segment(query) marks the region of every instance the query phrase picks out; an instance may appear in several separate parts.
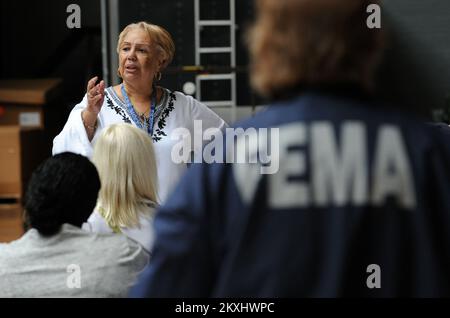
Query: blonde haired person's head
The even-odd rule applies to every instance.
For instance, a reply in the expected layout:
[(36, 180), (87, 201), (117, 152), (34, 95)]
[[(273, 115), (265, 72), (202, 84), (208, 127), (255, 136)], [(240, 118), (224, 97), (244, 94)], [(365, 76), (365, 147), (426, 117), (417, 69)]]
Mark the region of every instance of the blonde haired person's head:
[(366, 22), (368, 17), (367, 8), (369, 4), (379, 4), (378, 0), (256, 0), (257, 17), (254, 24), (247, 37), (252, 63), (251, 81), (254, 88), (264, 96), (273, 97), (280, 95), (284, 92), (302, 87), (326, 85), (342, 83), (355, 83), (368, 90), (372, 90), (374, 73), (384, 47), (383, 32), (379, 29), (369, 29)]
[(143, 131), (129, 124), (112, 124), (103, 130), (95, 144), (94, 148), (93, 161), (98, 170), (102, 184), (97, 203), (97, 209), (112, 229), (117, 229), (121, 227), (138, 227), (140, 214), (149, 211), (147, 204), (148, 200), (157, 203), (157, 175), (155, 155), (151, 138)]
[(161, 71), (165, 69), (171, 62), (174, 56), (175, 52), (175, 45), (172, 37), (169, 32), (162, 27), (157, 25), (141, 21), (142, 22), (132, 23), (125, 27), (120, 34), (117, 45), (117, 53), (119, 53), (125, 38), (129, 31), (136, 29), (140, 29), (146, 32), (151, 42), (156, 48), (161, 55), (162, 63)]

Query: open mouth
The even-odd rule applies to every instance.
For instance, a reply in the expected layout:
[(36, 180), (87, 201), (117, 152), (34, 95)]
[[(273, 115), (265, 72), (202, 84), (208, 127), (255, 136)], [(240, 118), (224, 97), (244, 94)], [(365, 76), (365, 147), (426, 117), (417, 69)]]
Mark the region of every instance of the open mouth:
[(137, 71), (138, 67), (133, 65), (128, 65), (130, 66), (127, 66), (124, 68), (128, 71), (132, 72)]

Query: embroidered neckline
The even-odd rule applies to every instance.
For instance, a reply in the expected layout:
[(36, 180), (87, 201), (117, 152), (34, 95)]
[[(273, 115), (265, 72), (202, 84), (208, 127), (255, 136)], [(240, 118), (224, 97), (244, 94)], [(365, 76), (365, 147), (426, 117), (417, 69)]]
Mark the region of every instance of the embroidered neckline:
[(105, 92), (106, 102), (108, 107), (116, 112), (116, 114), (117, 114), (122, 117), (122, 120), (126, 123), (132, 124), (130, 118), (126, 112), (125, 113), (124, 109), (116, 104), (115, 105), (110, 98), (111, 94), (113, 99), (114, 99), (114, 97), (109, 91), (109, 87)]
[[(164, 137), (168, 135), (163, 131), (166, 125), (166, 120), (169, 115), (174, 109), (174, 101), (176, 101), (176, 97), (175, 93), (165, 88), (162, 88), (163, 92), (163, 95), (160, 102), (156, 107), (155, 116), (154, 122), (157, 123), (153, 133), (152, 139), (154, 143), (160, 141)], [(123, 121), (127, 123), (131, 123), (131, 117), (127, 110), (126, 106), (116, 93), (112, 86), (111, 86), (106, 89), (105, 94), (108, 107), (113, 110), (119, 115), (121, 116)], [(115, 103), (110, 99), (112, 98)]]
[(126, 91), (124, 84), (122, 82), (121, 86), (121, 90), (123, 98), (125, 99), (126, 109), (131, 116), (133, 120), (139, 128), (143, 130), (150, 135), (153, 135), (154, 120), (154, 116), (156, 107), (156, 88), (154, 85), (151, 96), (150, 109), (150, 113), (149, 118), (145, 117), (145, 112), (140, 115), (134, 107), (129, 98)]
[(164, 108), (157, 124), (157, 128), (154, 131), (154, 133), (152, 137), (153, 141), (153, 142), (157, 142), (162, 139), (163, 136), (167, 136), (167, 135), (163, 130), (166, 125), (166, 119), (174, 108), (174, 101), (176, 101), (176, 95), (172, 92), (169, 91), (169, 95), (170, 97), (166, 107)]
[[(156, 105), (155, 116), (154, 121), (156, 122), (158, 118), (161, 114), (164, 109), (167, 105), (168, 96), (171, 92), (167, 89), (161, 87), (163, 93), (160, 101), (161, 102)], [(131, 119), (131, 114), (128, 113), (126, 105), (120, 98), (112, 86), (111, 86), (106, 89), (106, 91), (110, 92), (110, 94), (112, 98), (116, 103), (117, 104), (125, 110)]]

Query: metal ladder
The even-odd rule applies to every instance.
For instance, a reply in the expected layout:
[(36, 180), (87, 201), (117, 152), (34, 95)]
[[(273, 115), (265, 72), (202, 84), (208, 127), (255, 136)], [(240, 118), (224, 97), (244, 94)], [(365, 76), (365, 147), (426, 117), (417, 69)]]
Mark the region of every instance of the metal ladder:
[[(200, 20), (200, 4), (202, 0), (195, 0), (194, 4), (195, 34), (195, 62), (197, 66), (201, 66), (201, 54), (229, 53), (230, 57), (230, 67), (235, 69), (236, 65), (235, 14), (235, 0), (229, 0), (230, 17), (229, 20)], [(201, 74), (196, 76), (197, 99), (209, 107), (231, 107), (231, 119), (233, 123), (236, 119), (236, 106), (237, 102), (236, 91), (236, 72), (229, 72), (231, 73), (215, 74)], [(201, 47), (200, 34), (203, 27), (208, 27), (211, 26), (228, 26), (230, 30), (230, 46), (216, 47)], [(229, 80), (231, 85), (230, 100), (202, 101), (201, 82), (204, 81), (210, 81), (212, 80)]]

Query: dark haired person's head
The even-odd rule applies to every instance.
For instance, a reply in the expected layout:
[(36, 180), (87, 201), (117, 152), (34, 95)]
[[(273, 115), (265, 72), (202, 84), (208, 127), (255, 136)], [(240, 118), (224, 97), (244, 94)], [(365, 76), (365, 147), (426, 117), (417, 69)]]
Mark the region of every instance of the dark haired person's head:
[(264, 96), (272, 98), (282, 95), (287, 92), (303, 87), (328, 86), (338, 84), (355, 84), (367, 90), (371, 90), (377, 65), (384, 47), (383, 32), (379, 29), (369, 29), (366, 22), (368, 17), (367, 8), (370, 4), (378, 4), (380, 0), (256, 0), (257, 17), (254, 26), (248, 34), (249, 47), (252, 60), (252, 70), (251, 79), (253, 87)]
[(41, 235), (50, 236), (58, 233), (62, 225), (65, 223), (80, 227), (87, 219), (94, 209), (100, 187), (100, 181), (98, 173), (95, 167), (88, 158), (74, 153), (65, 152), (54, 156), (48, 159), (35, 170), (30, 180), (25, 198), (25, 207), (28, 225), (38, 230)]

